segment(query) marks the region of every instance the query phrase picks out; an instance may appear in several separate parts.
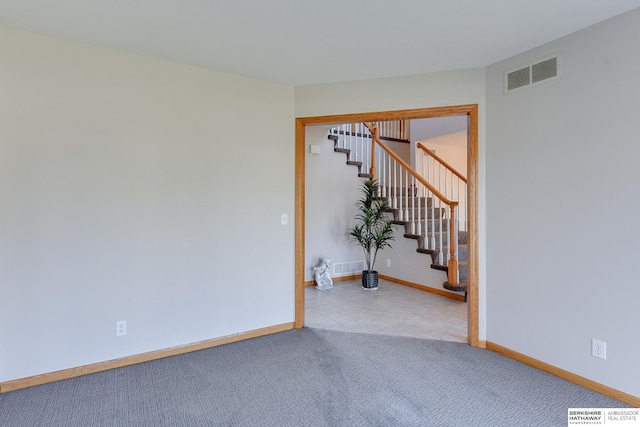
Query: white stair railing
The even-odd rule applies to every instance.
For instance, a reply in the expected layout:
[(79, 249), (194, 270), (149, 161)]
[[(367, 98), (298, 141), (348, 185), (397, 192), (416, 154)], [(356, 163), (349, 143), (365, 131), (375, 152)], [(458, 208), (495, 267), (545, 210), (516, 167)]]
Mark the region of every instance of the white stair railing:
[(417, 144), (416, 169), (427, 181), (433, 184), (446, 197), (450, 200), (458, 201), (459, 205), (457, 221), (461, 231), (467, 231), (467, 180), (465, 176), (454, 168), (432, 150), (431, 150), (419, 142)]
[(379, 137), (384, 140), (385, 139), (409, 141), (410, 135), (409, 120), (390, 120), (386, 121), (382, 121), (376, 122), (370, 124), (377, 127), (379, 132)]
[[(460, 218), (459, 202), (451, 196), (462, 191), (466, 198), (466, 186), (463, 191), (459, 184), (451, 184), (452, 179), (441, 173), (431, 173), (435, 166), (424, 163), (432, 169), (424, 176), (412, 168), (380, 140), (378, 127), (374, 124), (355, 123), (342, 125), (332, 128), (330, 133), (339, 136), (335, 148), (349, 149), (349, 162), (361, 162), (361, 173), (371, 174), (379, 183), (379, 197), (387, 198), (389, 205), (396, 213), (396, 220), (408, 223), (411, 234), (418, 236), (419, 247), (436, 254), (436, 264), (446, 266), (448, 271), (448, 284), (459, 285), (458, 256), (459, 224)], [(466, 229), (466, 211), (465, 213), (465, 231)]]
[(422, 249), (426, 249), (436, 254), (436, 264), (447, 266), (448, 272), (448, 283), (452, 285), (459, 285), (458, 254), (458, 227), (456, 222), (458, 203), (449, 199), (432, 184), (413, 169), (393, 151), (381, 141), (378, 135), (378, 130), (375, 126), (369, 125), (369, 129), (372, 134), (372, 149), (375, 153), (378, 165), (387, 165), (387, 170), (392, 173), (383, 173), (374, 177), (378, 182), (381, 188), (387, 188), (392, 198), (392, 207), (396, 210), (397, 220), (408, 223), (411, 231), (416, 230), (419, 244)]

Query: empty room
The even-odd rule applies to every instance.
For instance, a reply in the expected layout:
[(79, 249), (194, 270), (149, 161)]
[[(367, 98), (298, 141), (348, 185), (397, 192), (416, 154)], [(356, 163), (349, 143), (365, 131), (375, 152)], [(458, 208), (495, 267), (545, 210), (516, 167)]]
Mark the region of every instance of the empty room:
[[(594, 412), (599, 421), (616, 422), (614, 409), (631, 417), (640, 404), (639, 287), (635, 285), (638, 228), (637, 101), (640, 97), (640, 0), (511, 2), (500, 0), (478, 3), (316, 1), (90, 2), (0, 1), (0, 426), (409, 425), (566, 425)], [(373, 205), (390, 238), (377, 247), (348, 237)], [(459, 126), (438, 132), (419, 123), (458, 119)], [(363, 183), (376, 186), (363, 206)], [(453, 149), (441, 141), (454, 135), (462, 138)], [(375, 270), (379, 290), (367, 278)], [(372, 327), (363, 323), (379, 310)], [(464, 162), (449, 154), (461, 150)]]

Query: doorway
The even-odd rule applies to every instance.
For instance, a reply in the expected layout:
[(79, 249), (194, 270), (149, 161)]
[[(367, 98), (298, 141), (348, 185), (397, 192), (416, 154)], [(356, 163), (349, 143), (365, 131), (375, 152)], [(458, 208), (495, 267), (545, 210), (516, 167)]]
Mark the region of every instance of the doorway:
[(453, 116), (466, 116), (468, 121), (467, 132), (467, 159), (468, 199), (467, 214), (469, 229), (468, 239), (469, 249), (469, 269), (467, 315), (467, 341), (471, 346), (480, 347), (479, 332), (478, 248), (478, 196), (477, 192), (478, 170), (478, 104), (393, 111), (296, 118), (296, 149), (295, 232), (295, 328), (304, 327), (305, 309), (305, 171), (306, 152), (305, 131), (307, 125), (330, 124), (392, 120), (429, 118)]

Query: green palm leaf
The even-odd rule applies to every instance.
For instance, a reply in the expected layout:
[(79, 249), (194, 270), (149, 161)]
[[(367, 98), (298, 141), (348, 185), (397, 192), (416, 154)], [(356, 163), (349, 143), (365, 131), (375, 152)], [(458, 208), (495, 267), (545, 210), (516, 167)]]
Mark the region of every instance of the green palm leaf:
[(372, 179), (363, 180), (361, 187), (361, 197), (356, 204), (358, 212), (355, 216), (357, 223), (354, 227), (347, 230), (346, 234), (349, 240), (354, 242), (361, 246), (364, 253), (367, 270), (373, 271), (378, 250), (382, 249), (386, 247), (391, 247), (390, 242), (394, 240), (394, 231), (392, 225), (392, 219), (388, 216), (389, 206), (386, 199), (378, 198), (379, 183)]

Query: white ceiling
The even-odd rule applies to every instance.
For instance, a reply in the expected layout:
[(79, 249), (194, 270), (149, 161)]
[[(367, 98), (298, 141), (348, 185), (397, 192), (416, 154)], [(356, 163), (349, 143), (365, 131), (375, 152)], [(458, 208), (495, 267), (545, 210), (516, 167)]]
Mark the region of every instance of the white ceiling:
[(640, 0), (539, 0), (533, 1), (499, 0), (142, 0), (0, 0), (0, 24), (61, 38), (214, 69), (291, 85), (300, 85), (414, 74), (485, 66), (640, 6)]

